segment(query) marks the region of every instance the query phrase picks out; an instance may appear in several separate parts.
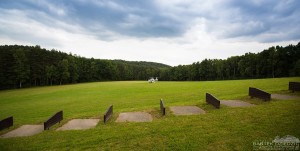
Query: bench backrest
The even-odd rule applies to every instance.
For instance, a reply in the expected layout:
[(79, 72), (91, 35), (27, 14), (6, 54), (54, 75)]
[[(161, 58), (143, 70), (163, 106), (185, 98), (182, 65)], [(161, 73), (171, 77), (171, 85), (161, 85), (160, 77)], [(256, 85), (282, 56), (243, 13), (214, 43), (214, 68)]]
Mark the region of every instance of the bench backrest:
[(63, 121), (63, 111), (60, 111), (58, 112), (51, 117), (45, 122), (44, 123), (44, 130), (49, 129), (49, 128), (57, 123), (59, 123), (62, 119)]
[(249, 96), (259, 98), (265, 100), (263, 101), (267, 101), (271, 100), (271, 94), (256, 88), (250, 87), (249, 88)]
[(289, 90), (294, 91), (292, 92), (296, 91), (300, 91), (300, 82), (289, 82)]
[(163, 100), (161, 98), (160, 103), (160, 108), (162, 115), (165, 115), (166, 113), (166, 108), (165, 108)]
[(212, 95), (208, 93), (206, 93), (206, 101), (207, 103), (212, 105), (216, 108), (219, 109), (220, 107), (220, 101)]
[(111, 105), (107, 110), (104, 115), (104, 123), (105, 123), (109, 120), (113, 113), (113, 105)]
[(9, 117), (0, 121), (0, 130), (2, 130), (10, 127), (13, 126), (13, 117), (11, 117), (13, 116)]

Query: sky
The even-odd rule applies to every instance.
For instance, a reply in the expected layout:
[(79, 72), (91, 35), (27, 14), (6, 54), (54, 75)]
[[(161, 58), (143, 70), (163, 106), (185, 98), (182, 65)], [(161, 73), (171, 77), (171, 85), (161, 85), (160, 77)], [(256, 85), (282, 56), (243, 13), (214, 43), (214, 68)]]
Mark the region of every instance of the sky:
[(54, 49), (88, 58), (109, 59), (119, 59), (131, 61), (146, 61), (157, 62), (175, 66), (189, 64), (206, 59), (225, 59), (231, 56), (241, 55), (247, 52), (259, 52), (272, 46), (286, 46), (290, 44), (297, 44), (300, 40), (300, 0), (294, 0), (0, 0), (0, 45), (38, 45), (49, 50)]

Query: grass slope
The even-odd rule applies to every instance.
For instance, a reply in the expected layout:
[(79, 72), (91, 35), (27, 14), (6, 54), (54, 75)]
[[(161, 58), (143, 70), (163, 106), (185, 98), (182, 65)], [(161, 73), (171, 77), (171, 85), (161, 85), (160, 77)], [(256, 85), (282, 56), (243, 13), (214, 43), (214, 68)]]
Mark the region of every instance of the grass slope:
[[(269, 92), (288, 93), (288, 81), (300, 81), (299, 77), (294, 78), (263, 79), (251, 80), (217, 81), (201, 82), (159, 82), (151, 85), (144, 81), (90, 83), (71, 85), (34, 88), (16, 90), (0, 91), (0, 119), (13, 115), (16, 124), (8, 130), (0, 131), (1, 135), (24, 124), (40, 124), (60, 109), (64, 111), (64, 119), (62, 123), (49, 130), (35, 136), (27, 137), (0, 139), (0, 150), (124, 150), (252, 150), (252, 143), (256, 140), (272, 140), (277, 136), (292, 135), (300, 139), (299, 125), (300, 121), (300, 100), (274, 100), (267, 102), (255, 99), (250, 99), (247, 95), (249, 86), (260, 88)], [(110, 104), (114, 105), (114, 117), (105, 125), (100, 121), (96, 128), (87, 130), (65, 131), (56, 132), (55, 128), (74, 118), (102, 118), (104, 112)], [(196, 105), (206, 110), (208, 114), (188, 116), (173, 116), (167, 107), (167, 116), (161, 117), (159, 113), (159, 98), (164, 98), (165, 106), (188, 105)], [(223, 106), (218, 111), (205, 103), (205, 92), (211, 93), (219, 99), (240, 99), (258, 105), (254, 107), (234, 108)], [(149, 111), (154, 117), (154, 121), (150, 123), (115, 123), (118, 113), (129, 111)], [(299, 92), (292, 95), (300, 95)]]

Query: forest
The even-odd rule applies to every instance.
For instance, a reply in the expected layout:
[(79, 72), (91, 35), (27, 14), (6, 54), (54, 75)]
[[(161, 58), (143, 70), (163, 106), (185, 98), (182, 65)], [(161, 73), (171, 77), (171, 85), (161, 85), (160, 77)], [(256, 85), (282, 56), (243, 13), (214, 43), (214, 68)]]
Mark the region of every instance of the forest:
[(50, 51), (37, 46), (3, 45), (5, 46), (0, 46), (0, 89), (6, 89), (28, 87), (36, 86), (55, 85), (78, 83), (86, 82), (103, 81), (130, 80), (143, 80), (148, 79), (150, 75), (159, 75), (161, 70), (165, 68), (170, 68), (170, 66), (158, 63), (148, 62), (141, 62), (117, 60), (109, 60), (80, 57), (80, 56), (65, 53), (54, 49)]
[(172, 81), (197, 81), (216, 80), (239, 79), (262, 78), (287, 77), (292, 76), (300, 76), (300, 42), (296, 45), (289, 45), (285, 47), (279, 46), (274, 46), (257, 53), (247, 53), (241, 56), (233, 56), (226, 59), (205, 59), (200, 62), (196, 62), (190, 65), (181, 65), (173, 67), (164, 64), (151, 62), (137, 61), (112, 60), (88, 58), (66, 53), (56, 50), (47, 50), (38, 46), (6, 45), (0, 46), (0, 89), (7, 89), (40, 86), (70, 84), (77, 83), (101, 81), (136, 80), (146, 80), (150, 77), (157, 77), (161, 80)]
[(241, 56), (233, 56), (226, 59), (204, 59), (203, 61), (194, 63), (190, 65), (181, 65), (171, 68), (167, 70), (163, 70), (160, 74), (161, 80), (166, 80), (183, 81), (187, 80), (192, 81), (218, 80), (241, 79), (268, 78), (283, 77), (287, 77), (300, 76), (300, 42), (296, 45), (289, 45), (285, 47), (279, 46), (274, 46), (264, 50), (258, 53), (253, 53), (249, 52)]

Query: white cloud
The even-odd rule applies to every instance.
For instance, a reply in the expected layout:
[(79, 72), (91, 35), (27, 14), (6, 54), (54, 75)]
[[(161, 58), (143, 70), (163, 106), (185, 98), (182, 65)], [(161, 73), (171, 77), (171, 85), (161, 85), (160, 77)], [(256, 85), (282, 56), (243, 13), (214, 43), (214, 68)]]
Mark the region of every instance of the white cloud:
[(43, 0), (37, 0), (39, 1), (34, 0), (30, 0), (31, 3), (37, 5), (50, 11), (50, 12), (60, 16), (62, 16), (66, 15), (66, 10), (68, 10), (67, 7), (62, 6), (64, 5), (59, 5), (51, 3), (51, 1)]
[(138, 15), (132, 14), (128, 14), (126, 18), (125, 17), (124, 22), (120, 23), (120, 27), (121, 26), (124, 28), (133, 28), (137, 26), (142, 26), (146, 24), (149, 24), (149, 19), (147, 17), (143, 17)]
[[(49, 49), (53, 48), (70, 53), (77, 54), (81, 56), (105, 59), (118, 59), (140, 61), (151, 61), (165, 63), (171, 65), (188, 64), (208, 58), (219, 58), (223, 59), (235, 55), (241, 55), (247, 52), (257, 52), (275, 45), (281, 45), (296, 44), (299, 39), (297, 33), (300, 33), (298, 28), (283, 28), (280, 26), (269, 26), (269, 22), (265, 22), (261, 18), (253, 19), (255, 18), (244, 19), (245, 16), (237, 15), (244, 13), (240, 8), (232, 7), (226, 11), (227, 1), (211, 1), (207, 0), (203, 1), (192, 0), (182, 1), (178, 0), (170, 1), (155, 1), (157, 11), (149, 15), (135, 12), (140, 11), (132, 7), (130, 11), (126, 12), (129, 8), (112, 1), (91, 1), (101, 7), (108, 7), (114, 10), (123, 11), (122, 20), (113, 24), (116, 19), (112, 19), (111, 26), (123, 28), (115, 30), (104, 25), (104, 23), (96, 19), (85, 22), (84, 18), (68, 19), (75, 16), (70, 16), (69, 7), (55, 5), (47, 1), (43, 1), (38, 5), (43, 5), (55, 15), (50, 15), (45, 12), (40, 10), (4, 9), (0, 7), (0, 45), (9, 44), (40, 45)], [(183, 29), (182, 34), (173, 34), (177, 36), (162, 36), (158, 33), (170, 28), (171, 29)], [(151, 35), (146, 37), (119, 32), (125, 29), (131, 32), (142, 32)], [(295, 13), (286, 18), (278, 18), (279, 21), (283, 23), (294, 18), (298, 15)], [(158, 28), (152, 31), (148, 29), (161, 26), (165, 28)], [(281, 7), (277, 6), (275, 10), (284, 11)], [(86, 1), (81, 3), (89, 4)], [(171, 25), (176, 23), (180, 25)]]
[(97, 5), (101, 7), (107, 7), (117, 10), (124, 10), (124, 8), (116, 3), (115, 3), (112, 1), (105, 1), (91, 0), (92, 1), (88, 1), (90, 2)]

